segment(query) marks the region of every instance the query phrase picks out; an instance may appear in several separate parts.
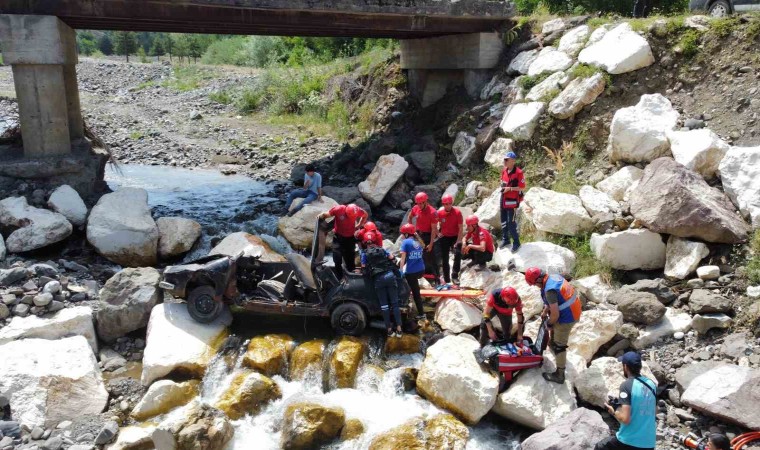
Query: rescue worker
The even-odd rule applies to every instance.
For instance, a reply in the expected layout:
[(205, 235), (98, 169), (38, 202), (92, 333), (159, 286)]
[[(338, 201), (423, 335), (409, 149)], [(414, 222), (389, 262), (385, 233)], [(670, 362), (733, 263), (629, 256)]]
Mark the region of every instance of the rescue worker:
[(496, 317), (499, 319), (502, 331), (502, 339), (511, 337), (512, 321), (512, 314), (514, 309), (517, 315), (517, 324), (516, 343), (521, 344), (523, 340), (523, 329), (525, 320), (523, 312), (523, 304), (516, 290), (512, 287), (494, 289), (489, 295), (483, 313), (480, 329), (480, 336), (479, 340), (481, 347), (487, 344), (489, 340), (494, 341), (499, 340), (499, 334), (492, 324), (492, 320)]
[[(462, 214), (459, 208), (453, 206), (454, 198), (449, 194), (444, 194), (441, 200), (443, 206), (438, 211), (438, 220), (440, 228), (438, 242), (438, 252), (441, 259), (443, 276), (445, 283), (451, 283), (452, 277), (458, 285), (458, 281), (461, 262), (461, 248), (464, 235), (464, 222)], [(453, 275), (451, 272), (449, 255), (452, 250), (454, 251), (454, 260)]]
[(423, 252), (424, 242), (417, 236), (414, 224), (407, 223), (401, 226), (400, 231), (404, 238), (400, 248), (401, 257), (399, 266), (403, 269), (404, 276), (408, 283), (412, 292), (415, 305), (418, 313), (416, 319), (420, 320), (425, 318), (420, 290), (419, 280), (424, 274), (425, 268), (423, 258)]
[(356, 229), (355, 237), (360, 246), (360, 248), (364, 249), (364, 235), (369, 232), (374, 233), (375, 237), (375, 241), (378, 246), (383, 247), (383, 237), (382, 233), (378, 230), (376, 224), (368, 220), (363, 227)]
[[(364, 242), (366, 249), (361, 255), (362, 268), (368, 272), (376, 292), (387, 331), (389, 337), (401, 337), (402, 333), (398, 291), (398, 284), (396, 273), (395, 259), (388, 251), (376, 245), (374, 233), (369, 232), (364, 235)], [(395, 326), (394, 330), (391, 320), (391, 312)]]
[(511, 237), (512, 252), (516, 252), (521, 247), (516, 218), (526, 184), (523, 172), (516, 164), (517, 155), (513, 152), (508, 152), (504, 157), (504, 166), (501, 176), (501, 187), (502, 193), (500, 209), (501, 216), (502, 236), (501, 248), (506, 247), (510, 245), (510, 239)]
[(437, 226), (438, 218), (436, 209), (428, 203), (428, 195), (424, 192), (419, 192), (414, 199), (416, 204), (411, 210), (405, 222), (414, 224), (419, 236), (421, 237), (425, 245), (423, 254), (423, 258), (425, 263), (425, 274), (433, 274), (436, 280), (434, 284), (442, 284), (438, 267), (436, 263), (435, 250), (435, 244), (437, 237)]
[(468, 267), (473, 264), (483, 266), (492, 260), (495, 249), (493, 242), (493, 238), (489, 231), (479, 226), (479, 220), (477, 216), (473, 215), (466, 218), (467, 233), (464, 238), (465, 242), (462, 247), (462, 259), (469, 259)]
[(322, 219), (326, 219), (330, 217), (334, 217), (333, 224), (334, 235), (332, 247), (332, 255), (334, 263), (334, 271), (339, 280), (343, 278), (343, 263), (345, 263), (346, 268), (349, 272), (353, 272), (356, 267), (356, 244), (355, 231), (357, 227), (363, 226), (368, 217), (368, 213), (353, 203), (348, 205), (337, 205), (333, 207), (328, 211), (321, 213), (318, 217)]
[(573, 327), (581, 317), (581, 304), (573, 286), (562, 276), (558, 274), (549, 275), (544, 271), (536, 267), (529, 267), (525, 273), (525, 280), (530, 285), (539, 287), (544, 305), (542, 316), (547, 322), (547, 326), (550, 331), (550, 346), (556, 358), (556, 371), (550, 374), (544, 373), (543, 377), (548, 381), (562, 384), (565, 380), (565, 371), (567, 358), (566, 353), (570, 334)]

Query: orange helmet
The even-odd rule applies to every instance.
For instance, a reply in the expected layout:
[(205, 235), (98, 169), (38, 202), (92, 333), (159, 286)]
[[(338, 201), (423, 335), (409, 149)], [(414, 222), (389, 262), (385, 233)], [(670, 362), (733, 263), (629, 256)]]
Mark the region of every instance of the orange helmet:
[(374, 232), (366, 232), (363, 237), (363, 242), (365, 245), (372, 244), (374, 243), (376, 236)]
[(465, 222), (466, 222), (466, 225), (472, 225), (477, 226), (479, 223), (479, 219), (477, 216), (473, 215), (469, 216), (468, 216)]
[(414, 199), (416, 204), (420, 204), (428, 201), (428, 195), (424, 192), (420, 192), (416, 194)]
[(409, 223), (402, 225), (400, 228), (400, 232), (403, 234), (413, 234), (417, 231), (414, 225), (410, 223)]
[(359, 214), (360, 209), (357, 205), (353, 204), (350, 204), (346, 206), (345, 211), (346, 216), (350, 218), (351, 219), (355, 219)]
[(537, 267), (529, 267), (525, 273), (525, 278), (526, 282), (530, 285), (535, 285), (539, 279), (545, 276), (545, 272)]
[(369, 221), (364, 224), (364, 230), (366, 231), (373, 232), (377, 231), (376, 223)]
[(511, 306), (516, 304), (519, 298), (519, 296), (517, 292), (512, 286), (501, 289), (501, 298), (506, 304)]
[(445, 194), (441, 199), (441, 203), (445, 205), (448, 204), (453, 204), (454, 202), (454, 197), (450, 194)]

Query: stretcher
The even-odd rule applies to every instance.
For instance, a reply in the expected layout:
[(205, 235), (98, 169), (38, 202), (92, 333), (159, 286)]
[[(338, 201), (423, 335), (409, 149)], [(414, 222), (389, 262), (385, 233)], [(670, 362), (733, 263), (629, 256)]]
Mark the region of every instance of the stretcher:
[(448, 298), (463, 299), (478, 298), (484, 295), (484, 291), (473, 289), (456, 289), (446, 290), (424, 289), (419, 291), (422, 297), (431, 298)]

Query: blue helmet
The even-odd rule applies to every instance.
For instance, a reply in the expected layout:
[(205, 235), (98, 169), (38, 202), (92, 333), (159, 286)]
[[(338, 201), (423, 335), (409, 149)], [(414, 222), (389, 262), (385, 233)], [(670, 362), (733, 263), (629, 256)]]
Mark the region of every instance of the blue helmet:
[(512, 152), (509, 152), (505, 154), (504, 159), (517, 159), (517, 157), (516, 153)]

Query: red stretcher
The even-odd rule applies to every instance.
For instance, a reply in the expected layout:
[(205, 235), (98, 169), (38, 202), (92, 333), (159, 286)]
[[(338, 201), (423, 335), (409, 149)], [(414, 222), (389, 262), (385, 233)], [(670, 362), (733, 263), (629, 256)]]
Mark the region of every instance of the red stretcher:
[(516, 355), (512, 353), (506, 348), (507, 342), (496, 342), (491, 345), (497, 349), (498, 353), (491, 356), (488, 361), (492, 369), (498, 371), (506, 383), (512, 382), (515, 376), (522, 370), (543, 366), (544, 359), (543, 354), (548, 344), (548, 331), (545, 320), (540, 325), (535, 343), (528, 337), (524, 337), (523, 346), (530, 349), (530, 355)]

